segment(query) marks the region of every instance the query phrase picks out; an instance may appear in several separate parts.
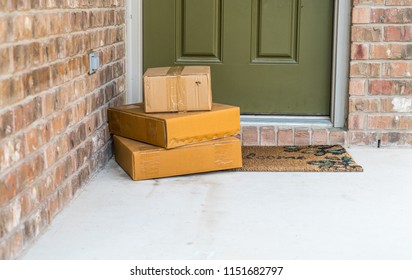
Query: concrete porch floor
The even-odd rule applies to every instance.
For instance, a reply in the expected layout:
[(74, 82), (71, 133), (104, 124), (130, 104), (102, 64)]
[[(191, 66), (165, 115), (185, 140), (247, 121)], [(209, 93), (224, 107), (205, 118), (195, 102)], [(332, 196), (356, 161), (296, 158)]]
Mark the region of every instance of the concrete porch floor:
[(113, 159), (85, 188), (82, 192), (53, 222), (46, 232), (20, 259), (339, 259), (412, 259), (412, 149), (390, 149), (350, 148), (349, 152), (366, 170), (362, 173), (254, 173), (220, 172), (137, 182), (131, 180)]

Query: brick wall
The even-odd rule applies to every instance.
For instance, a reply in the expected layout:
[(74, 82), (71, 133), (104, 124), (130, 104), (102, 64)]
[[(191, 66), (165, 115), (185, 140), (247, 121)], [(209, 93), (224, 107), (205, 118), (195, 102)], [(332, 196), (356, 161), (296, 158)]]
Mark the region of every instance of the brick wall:
[[(125, 5), (124, 0), (0, 0), (0, 259), (14, 258), (43, 231), (61, 209), (71, 200), (90, 177), (105, 164), (111, 155), (111, 145), (107, 125), (106, 110), (108, 106), (122, 104), (125, 94)], [(102, 66), (94, 75), (88, 75), (88, 54), (91, 49), (99, 52)]]
[(379, 139), (383, 146), (412, 146), (412, 140), (412, 50), (412, 0), (355, 0), (353, 9), (352, 44), (350, 71), (350, 90), (348, 127), (349, 131), (348, 139), (350, 144), (376, 146)]
[(351, 52), (348, 108), (349, 112), (346, 129), (306, 127), (262, 126), (246, 126), (242, 128), (242, 137), (244, 145), (270, 145), (333, 144), (378, 146), (378, 142), (382, 146), (412, 147), (412, 45), (412, 0), (353, 0), (351, 35)]

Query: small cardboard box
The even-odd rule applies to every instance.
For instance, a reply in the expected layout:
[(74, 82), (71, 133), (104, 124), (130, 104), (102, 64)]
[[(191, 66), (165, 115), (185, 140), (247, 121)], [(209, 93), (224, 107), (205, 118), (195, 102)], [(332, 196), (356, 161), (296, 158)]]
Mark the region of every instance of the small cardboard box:
[(239, 139), (235, 137), (231, 137), (190, 145), (169, 150), (118, 136), (114, 136), (115, 158), (118, 163), (133, 180), (141, 180), (190, 174), (229, 169), (242, 167), (241, 143)]
[(239, 107), (232, 106), (214, 103), (211, 111), (148, 114), (144, 112), (143, 103), (139, 103), (110, 108), (108, 110), (109, 128), (111, 133), (117, 135), (154, 145), (166, 148), (172, 148), (235, 135), (240, 132), (240, 111)]
[(144, 81), (144, 93), (145, 113), (166, 112), (191, 111), (197, 111), (210, 110), (212, 105), (210, 66), (178, 66), (174, 67), (148, 68), (143, 77)]

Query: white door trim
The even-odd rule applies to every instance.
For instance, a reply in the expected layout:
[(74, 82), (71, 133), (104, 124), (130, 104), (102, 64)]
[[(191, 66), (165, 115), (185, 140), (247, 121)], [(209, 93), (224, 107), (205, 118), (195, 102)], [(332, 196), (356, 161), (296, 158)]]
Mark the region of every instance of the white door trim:
[(126, 58), (127, 100), (128, 103), (143, 102), (142, 82), (143, 60), (143, 47), (142, 43), (143, 33), (142, 0), (126, 0)]
[[(333, 70), (332, 76), (331, 101), (331, 111), (330, 122), (334, 127), (341, 128), (345, 126), (347, 113), (348, 85), (350, 49), (351, 1), (341, 0), (335, 0), (334, 35)], [(127, 35), (126, 50), (127, 68), (128, 102), (141, 102), (143, 99), (142, 85), (143, 57), (143, 23), (142, 10), (143, 0), (126, 0), (127, 12)], [(242, 116), (242, 123), (261, 125), (255, 116)], [(279, 124), (279, 117), (273, 117), (273, 120), (269, 117), (265, 117), (265, 123), (273, 123)], [(306, 116), (298, 117), (300, 123)]]
[(348, 109), (348, 95), (349, 73), (350, 49), (351, 6), (352, 1), (340, 0), (335, 0), (334, 34), (334, 42), (333, 65), (332, 82), (331, 115), (331, 122), (333, 123), (334, 127), (341, 128), (346, 126), (346, 122)]

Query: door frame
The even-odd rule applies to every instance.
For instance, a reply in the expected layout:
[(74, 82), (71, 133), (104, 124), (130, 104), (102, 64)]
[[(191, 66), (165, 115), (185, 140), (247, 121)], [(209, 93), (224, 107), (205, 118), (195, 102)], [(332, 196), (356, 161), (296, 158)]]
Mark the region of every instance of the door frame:
[[(247, 125), (281, 125), (304, 126), (318, 126), (342, 128), (346, 125), (348, 106), (348, 87), (349, 77), (350, 43), (351, 9), (351, 1), (341, 0), (335, 0), (333, 45), (331, 101), (331, 115), (327, 117), (316, 117), (298, 116), (294, 117), (286, 116), (241, 116), (241, 123)], [(143, 84), (141, 78), (143, 74), (143, 0), (126, 0), (126, 61), (127, 69), (126, 74), (128, 94), (127, 92), (127, 103), (141, 102), (143, 99)]]

